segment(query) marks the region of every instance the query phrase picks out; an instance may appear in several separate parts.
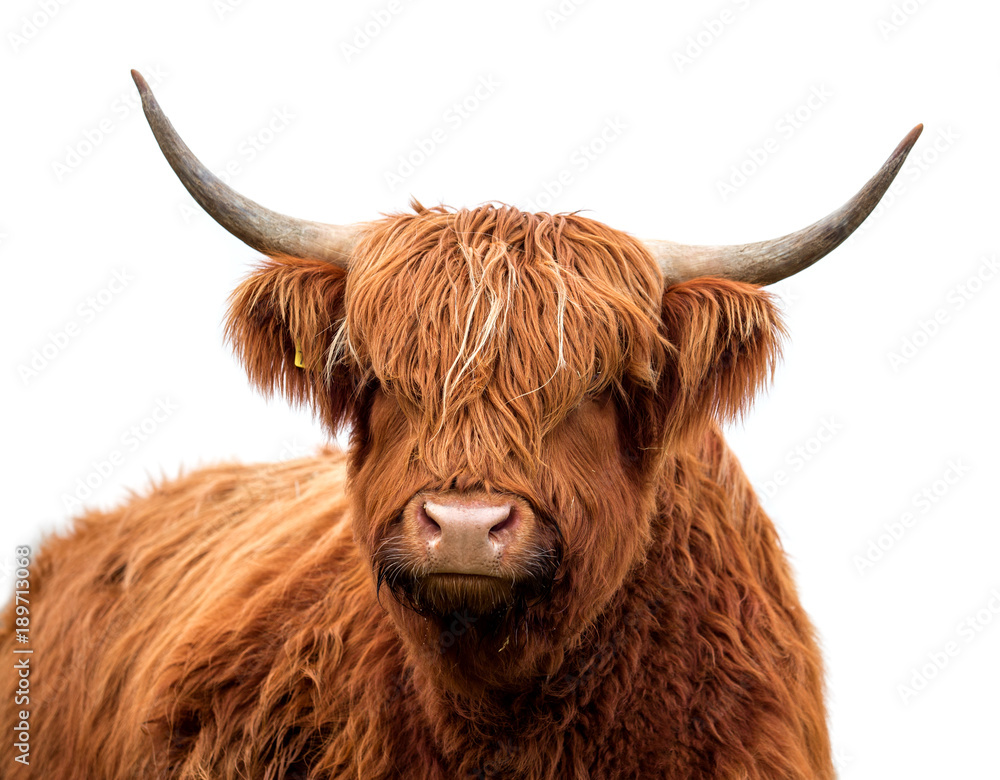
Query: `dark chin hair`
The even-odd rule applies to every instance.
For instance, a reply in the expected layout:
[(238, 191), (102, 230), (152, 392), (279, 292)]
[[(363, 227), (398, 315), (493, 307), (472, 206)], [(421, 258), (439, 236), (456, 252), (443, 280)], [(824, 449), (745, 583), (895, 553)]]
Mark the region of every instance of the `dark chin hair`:
[(428, 575), (418, 572), (405, 558), (397, 541), (390, 539), (381, 545), (374, 561), (377, 597), (381, 603), (382, 585), (398, 603), (418, 615), (444, 623), (457, 618), (468, 617), (474, 624), (474, 633), (493, 633), (506, 624), (521, 622), (529, 609), (548, 600), (562, 556), (559, 546), (537, 550), (514, 576), (513, 580), (464, 577), (460, 575)]

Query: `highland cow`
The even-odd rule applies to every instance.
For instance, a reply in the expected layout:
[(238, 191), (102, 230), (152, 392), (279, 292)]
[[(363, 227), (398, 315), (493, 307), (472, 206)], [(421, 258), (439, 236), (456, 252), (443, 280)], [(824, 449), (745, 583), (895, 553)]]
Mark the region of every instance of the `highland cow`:
[[(783, 328), (767, 285), (810, 265), (843, 241), (874, 208), (920, 133), (916, 127), (872, 180), (844, 208), (797, 234), (746, 246), (695, 247), (636, 238), (576, 214), (525, 213), (504, 204), (457, 210), (422, 207), (356, 226), (322, 225), (273, 213), (231, 191), (196, 160), (166, 120), (141, 76), (134, 74), (151, 127), (170, 164), (196, 200), (229, 231), (268, 257), (232, 295), (227, 335), (255, 387), (311, 406), (329, 432), (350, 426), (350, 449), (278, 464), (217, 466), (164, 482), (115, 510), (79, 516), (70, 533), (47, 539), (33, 564), (31, 722), (33, 776), (57, 779), (212, 778), (543, 778), (832, 779), (821, 658), (772, 524), (720, 432), (720, 424), (741, 413), (773, 372)], [(7, 659), (13, 648), (13, 615), (8, 611), (0, 640)], [(0, 709), (8, 727), (20, 710), (5, 693)], [(12, 740), (0, 740), (4, 774), (11, 774)]]

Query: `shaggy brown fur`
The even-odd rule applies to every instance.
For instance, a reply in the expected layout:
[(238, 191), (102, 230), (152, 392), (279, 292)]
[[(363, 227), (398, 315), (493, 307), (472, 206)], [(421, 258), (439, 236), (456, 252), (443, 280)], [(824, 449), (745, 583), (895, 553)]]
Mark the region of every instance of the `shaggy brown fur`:
[[(769, 295), (751, 286), (707, 277), (662, 290), (660, 273), (640, 242), (579, 215), (526, 214), (501, 205), (454, 212), (418, 207), (375, 223), (358, 247), (351, 272), (302, 260), (269, 260), (234, 293), (228, 334), (256, 386), (314, 406), (327, 428), (352, 425), (351, 451), (274, 465), (213, 467), (165, 484), (113, 512), (87, 514), (66, 537), (49, 539), (35, 564), (32, 768), (40, 778), (622, 778), (829, 779), (833, 774), (823, 709), (821, 662), (774, 530), (717, 427), (742, 411), (772, 370), (782, 329)], [(540, 525), (539, 552), (557, 562), (539, 594), (498, 612), (422, 613), (391, 587), (377, 590), (403, 506), (419, 491), (474, 489), (511, 494), (533, 507)], [(11, 651), (12, 618), (7, 612), (0, 652)], [(15, 720), (9, 695), (0, 704), (4, 724)], [(291, 365), (296, 343), (303, 347), (306, 370)], [(11, 767), (10, 740), (3, 740), (0, 761)]]

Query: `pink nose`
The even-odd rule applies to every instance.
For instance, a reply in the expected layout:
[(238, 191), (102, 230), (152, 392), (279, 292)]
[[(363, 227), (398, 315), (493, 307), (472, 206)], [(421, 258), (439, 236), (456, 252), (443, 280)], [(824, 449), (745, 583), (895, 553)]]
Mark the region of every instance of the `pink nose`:
[(495, 502), (485, 499), (464, 499), (460, 497), (437, 496), (419, 503), (416, 514), (418, 537), (426, 544), (428, 559), (435, 573), (480, 574), (486, 575), (495, 574), (505, 550), (516, 537), (520, 523), (518, 510), (513, 503), (499, 499)]

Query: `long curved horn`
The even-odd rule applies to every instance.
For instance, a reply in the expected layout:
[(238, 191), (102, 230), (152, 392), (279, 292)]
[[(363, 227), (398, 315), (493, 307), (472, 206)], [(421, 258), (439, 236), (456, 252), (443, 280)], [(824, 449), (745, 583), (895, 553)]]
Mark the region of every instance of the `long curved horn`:
[(185, 187), (208, 214), (232, 234), (254, 249), (266, 255), (316, 259), (347, 269), (349, 265), (351, 253), (364, 224), (333, 225), (292, 218), (267, 209), (241, 195), (224, 183), (201, 163), (182, 140), (162, 111), (146, 81), (138, 71), (132, 69), (131, 73), (140, 94), (144, 113), (163, 154)]
[(809, 227), (777, 239), (742, 245), (710, 246), (685, 245), (663, 240), (647, 240), (643, 242), (660, 265), (667, 284), (710, 275), (762, 285), (778, 282), (812, 265), (847, 239), (872, 211), (891, 184), (923, 129), (923, 124), (916, 126), (902, 141), (876, 175), (844, 206)]

